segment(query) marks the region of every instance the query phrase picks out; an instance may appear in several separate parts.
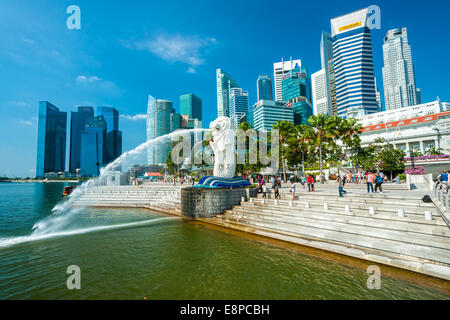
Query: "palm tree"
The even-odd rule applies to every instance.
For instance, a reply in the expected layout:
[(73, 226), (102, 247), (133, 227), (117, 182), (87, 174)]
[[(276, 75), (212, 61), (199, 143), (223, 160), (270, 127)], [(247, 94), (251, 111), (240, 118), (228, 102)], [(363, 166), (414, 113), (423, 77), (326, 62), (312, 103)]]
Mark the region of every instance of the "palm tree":
[(427, 148), (426, 154), (429, 155), (442, 155), (443, 153), (442, 154), (442, 149), (440, 148), (436, 148), (436, 146), (434, 146), (432, 147), (428, 149)]
[(280, 143), (281, 149), (280, 147), (281, 153), (282, 161), (284, 177), (284, 181), (286, 181), (286, 173), (285, 156), (286, 148), (287, 144), (286, 143), (289, 136), (292, 132), (294, 125), (292, 122), (283, 120), (277, 120), (275, 124), (273, 125), (273, 129), (277, 129), (279, 132)]
[[(289, 146), (289, 150), (292, 155), (296, 155), (301, 154), (302, 172), (305, 173), (305, 156), (308, 151), (309, 145), (312, 137), (314, 133), (311, 127), (304, 124), (300, 124), (295, 126), (293, 131), (287, 141), (287, 143)], [(297, 162), (291, 164), (298, 164), (300, 159), (296, 157), (295, 158)]]
[[(361, 134), (362, 127), (358, 122), (358, 120), (354, 118), (351, 118), (344, 120), (343, 124), (342, 141), (346, 147), (346, 148), (351, 150), (360, 146), (361, 140), (359, 136), (360, 132)], [(353, 167), (353, 164), (350, 165)]]
[(307, 121), (313, 129), (315, 133), (313, 140), (314, 145), (319, 148), (319, 169), (320, 183), (324, 183), (322, 176), (322, 143), (332, 137), (330, 132), (331, 126), (331, 118), (322, 114), (316, 116), (312, 115)]

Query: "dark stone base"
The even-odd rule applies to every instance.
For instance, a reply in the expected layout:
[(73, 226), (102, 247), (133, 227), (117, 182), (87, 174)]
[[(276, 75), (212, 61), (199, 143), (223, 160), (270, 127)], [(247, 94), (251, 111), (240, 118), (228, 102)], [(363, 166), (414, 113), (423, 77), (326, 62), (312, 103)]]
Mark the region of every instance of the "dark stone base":
[(251, 188), (225, 189), (219, 188), (181, 188), (181, 211), (183, 216), (188, 217), (195, 218), (199, 217), (204, 218), (209, 218), (216, 214), (223, 214), (225, 210), (229, 210), (234, 206), (240, 204), (242, 196), (246, 201), (251, 197), (256, 197), (258, 190)]

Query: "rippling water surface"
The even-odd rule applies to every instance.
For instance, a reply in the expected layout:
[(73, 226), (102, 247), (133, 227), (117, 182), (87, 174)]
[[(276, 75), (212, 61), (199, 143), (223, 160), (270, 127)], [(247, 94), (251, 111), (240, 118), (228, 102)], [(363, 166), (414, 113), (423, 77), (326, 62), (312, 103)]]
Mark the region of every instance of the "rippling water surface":
[[(35, 222), (49, 215), (55, 204), (59, 201), (64, 185), (56, 183), (15, 184), (0, 184), (0, 299), (144, 299), (250, 299), (450, 299), (445, 293), (387, 277), (382, 277), (382, 290), (370, 290), (366, 288), (367, 274), (362, 270), (302, 254), (297, 251), (265, 244), (191, 223), (139, 209), (81, 209), (62, 232), (49, 234), (41, 237), (30, 237), (31, 230)], [(81, 269), (81, 290), (68, 290), (66, 286), (67, 275), (66, 270), (69, 265), (78, 265)]]

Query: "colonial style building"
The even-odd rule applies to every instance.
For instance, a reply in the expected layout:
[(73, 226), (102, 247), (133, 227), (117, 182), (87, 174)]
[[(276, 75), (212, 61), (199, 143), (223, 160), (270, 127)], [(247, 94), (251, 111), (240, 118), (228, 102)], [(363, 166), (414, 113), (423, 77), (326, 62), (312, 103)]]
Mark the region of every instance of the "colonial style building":
[(359, 122), (363, 127), (361, 138), (363, 147), (373, 143), (378, 138), (382, 138), (387, 142), (393, 144), (395, 148), (401, 149), (407, 152), (415, 150), (419, 151), (425, 154), (427, 150), (433, 147), (441, 149), (443, 153), (450, 154), (450, 104), (445, 102), (440, 102), (439, 99), (433, 102), (382, 112), (372, 114), (359, 117)]

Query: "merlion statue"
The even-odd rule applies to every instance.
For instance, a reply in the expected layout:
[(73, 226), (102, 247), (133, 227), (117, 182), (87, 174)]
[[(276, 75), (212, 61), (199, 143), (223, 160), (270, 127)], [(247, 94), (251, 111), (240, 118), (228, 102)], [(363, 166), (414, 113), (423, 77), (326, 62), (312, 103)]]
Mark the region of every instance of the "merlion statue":
[(235, 155), (235, 138), (236, 134), (234, 129), (232, 126), (230, 118), (226, 117), (220, 117), (210, 123), (210, 128), (212, 132), (213, 139), (210, 144), (215, 156), (214, 169), (214, 176), (224, 178), (228, 178), (230, 179), (235, 177), (236, 164)]

